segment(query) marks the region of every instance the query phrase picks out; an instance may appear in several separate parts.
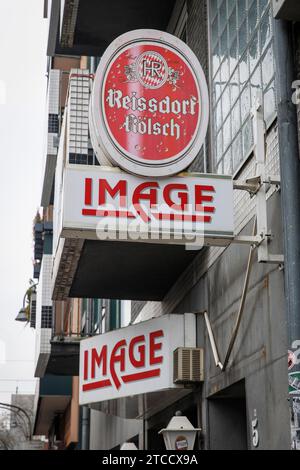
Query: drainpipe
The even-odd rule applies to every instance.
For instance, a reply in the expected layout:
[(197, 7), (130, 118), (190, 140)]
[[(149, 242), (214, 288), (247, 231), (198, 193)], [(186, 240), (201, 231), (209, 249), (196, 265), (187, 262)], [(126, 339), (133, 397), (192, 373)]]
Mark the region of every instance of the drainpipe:
[(90, 70), (89, 70), (91, 74), (97, 73), (96, 72), (96, 58), (94, 57), (90, 57)]
[(84, 405), (83, 407), (82, 405), (82, 440), (81, 449), (84, 450), (89, 450), (90, 444), (90, 410), (88, 406)]
[[(274, 20), (275, 52), (277, 84), (278, 121), (281, 181), (281, 194), (284, 235), (284, 248), (285, 266), (284, 270), (287, 313), (288, 349), (293, 352), (299, 347), (300, 333), (300, 245), (299, 241), (300, 231), (300, 166), (298, 140), (298, 130), (296, 108), (292, 101), (292, 83), (296, 78), (294, 64), (294, 50), (292, 32), (292, 23), (281, 20)], [(295, 447), (295, 428), (297, 424), (294, 420), (297, 416), (293, 412), (293, 398), (291, 394), (290, 397), (292, 446)], [(291, 373), (300, 372), (300, 364), (292, 364), (296, 358), (291, 355), (292, 361), (289, 373), (289, 384), (293, 379)]]

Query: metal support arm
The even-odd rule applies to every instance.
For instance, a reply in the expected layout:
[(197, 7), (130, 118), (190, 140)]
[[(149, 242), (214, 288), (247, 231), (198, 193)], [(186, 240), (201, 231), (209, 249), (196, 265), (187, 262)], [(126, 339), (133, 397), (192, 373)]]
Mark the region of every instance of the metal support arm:
[(257, 250), (259, 263), (272, 263), (282, 265), (284, 261), (283, 255), (269, 253), (269, 244), (271, 237), (271, 233), (268, 229), (267, 214), (267, 186), (274, 185), (280, 188), (280, 176), (266, 175), (265, 152), (265, 126), (261, 103), (261, 99), (259, 99), (253, 111), (256, 165), (257, 175), (244, 181), (237, 180), (232, 183), (235, 190), (241, 190), (249, 192), (251, 197), (256, 196), (256, 215), (252, 236), (235, 236), (233, 243), (251, 244), (249, 253), (246, 272), (240, 304), (235, 323), (231, 339), (225, 356), (224, 363), (221, 362), (211, 323), (207, 312), (203, 313), (216, 366), (225, 372), (238, 333), (244, 309), (253, 259), (254, 251)]
[[(225, 371), (227, 367), (231, 353), (233, 349), (238, 332), (244, 310), (250, 277), (251, 269), (253, 261), (253, 257), (256, 247), (255, 245), (251, 245), (248, 257), (246, 272), (239, 308), (234, 327), (230, 342), (227, 350), (223, 364), (221, 363), (217, 346), (211, 325), (207, 312), (204, 312), (204, 317), (214, 358), (216, 367), (217, 366), (223, 371)], [(256, 231), (257, 223), (256, 219), (255, 219), (252, 236), (254, 237)]]
[(237, 243), (252, 244), (257, 246), (258, 258), (258, 263), (270, 263), (282, 265), (284, 262), (284, 256), (280, 254), (271, 254), (269, 251), (269, 243), (272, 236), (271, 232), (268, 228), (267, 213), (267, 193), (269, 185), (275, 185), (279, 190), (280, 186), (280, 176), (276, 175), (266, 175), (266, 168), (265, 133), (265, 126), (262, 109), (261, 98), (259, 98), (252, 112), (253, 115), (254, 127), (255, 151), (257, 175), (244, 181), (237, 180), (232, 183), (235, 190), (243, 190), (249, 192), (251, 197), (256, 196), (257, 235), (252, 237), (238, 236), (234, 238), (233, 243)]

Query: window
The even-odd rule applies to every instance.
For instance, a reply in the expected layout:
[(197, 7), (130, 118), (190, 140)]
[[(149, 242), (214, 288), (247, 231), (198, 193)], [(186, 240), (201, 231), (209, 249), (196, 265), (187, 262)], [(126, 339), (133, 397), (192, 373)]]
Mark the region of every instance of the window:
[(58, 114), (49, 114), (48, 117), (48, 133), (53, 133), (58, 134), (59, 130), (59, 119)]
[(109, 331), (119, 328), (120, 328), (121, 306), (121, 301), (119, 300), (111, 299), (109, 302)]
[(210, 26), (211, 36), (210, 40), (212, 108), (213, 156), (214, 160), (213, 167), (217, 173), (234, 173), (249, 154), (253, 146), (253, 124), (250, 112), (260, 91), (263, 93), (263, 101), (264, 115), (267, 126), (273, 121), (276, 111), (274, 75), (274, 54), (273, 47), (272, 14), (268, 0), (213, 0), (209, 2), (210, 8)]
[(122, 300), (121, 303), (121, 327), (125, 327), (129, 325), (131, 320), (131, 301), (129, 300)]
[(109, 329), (111, 330), (127, 326), (130, 322), (131, 318), (131, 301), (125, 300), (109, 300), (109, 316), (110, 320), (109, 325)]
[(41, 328), (52, 328), (52, 306), (42, 306), (41, 323)]
[(131, 301), (117, 300), (113, 299), (109, 300), (105, 299), (88, 299), (84, 298), (82, 301), (82, 308), (81, 312), (82, 316), (81, 325), (81, 331), (82, 335), (91, 335), (100, 334), (126, 326), (130, 323), (131, 317)]
[(88, 148), (88, 152), (87, 154), (79, 153), (69, 153), (69, 163), (73, 164), (90, 165), (99, 165), (96, 155), (92, 148)]
[(82, 301), (82, 322), (81, 320), (82, 334), (85, 335), (91, 335), (98, 334), (102, 332), (103, 313), (103, 309), (102, 307), (103, 303), (102, 299), (88, 299), (84, 298)]
[(31, 299), (30, 314), (30, 327), (32, 328), (36, 328), (36, 300)]
[(99, 332), (104, 333), (105, 333), (106, 329), (106, 322), (107, 306), (107, 302), (104, 300), (102, 300), (101, 305), (101, 309), (100, 316), (101, 314), (101, 319), (99, 327)]

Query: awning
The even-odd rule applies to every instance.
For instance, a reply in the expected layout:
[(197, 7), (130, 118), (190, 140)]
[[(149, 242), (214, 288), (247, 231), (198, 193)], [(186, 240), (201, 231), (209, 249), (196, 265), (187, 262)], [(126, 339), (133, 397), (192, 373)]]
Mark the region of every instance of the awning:
[(52, 0), (47, 54), (51, 56), (58, 55), (74, 55), (101, 56), (104, 51), (111, 41), (123, 33), (131, 30), (145, 28), (166, 30), (176, 1), (172, 0), (154, 0), (150, 1), (132, 0), (126, 0), (126, 8), (124, 8), (124, 0)]

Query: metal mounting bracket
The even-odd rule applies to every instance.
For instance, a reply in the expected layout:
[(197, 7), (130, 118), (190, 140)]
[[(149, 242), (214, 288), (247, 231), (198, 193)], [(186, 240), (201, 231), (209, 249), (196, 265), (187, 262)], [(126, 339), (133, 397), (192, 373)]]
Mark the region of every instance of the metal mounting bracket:
[(257, 174), (253, 177), (249, 178), (244, 181), (237, 180), (232, 183), (235, 190), (243, 190), (249, 192), (250, 197), (256, 196), (257, 235), (253, 237), (237, 236), (234, 238), (233, 243), (243, 243), (257, 245), (258, 263), (266, 263), (279, 264), (281, 269), (284, 262), (284, 256), (281, 254), (272, 254), (269, 250), (269, 244), (272, 238), (272, 232), (268, 229), (267, 212), (267, 193), (272, 185), (276, 185), (276, 191), (280, 191), (280, 176), (276, 175), (266, 175), (266, 168), (265, 132), (265, 126), (262, 109), (262, 101), (260, 97), (252, 111), (253, 116), (254, 136), (255, 144), (256, 170)]
[(249, 192), (251, 197), (257, 194), (261, 187), (261, 177), (259, 176), (256, 176), (249, 178), (244, 181), (236, 180), (234, 182), (234, 189), (241, 190), (245, 190)]

